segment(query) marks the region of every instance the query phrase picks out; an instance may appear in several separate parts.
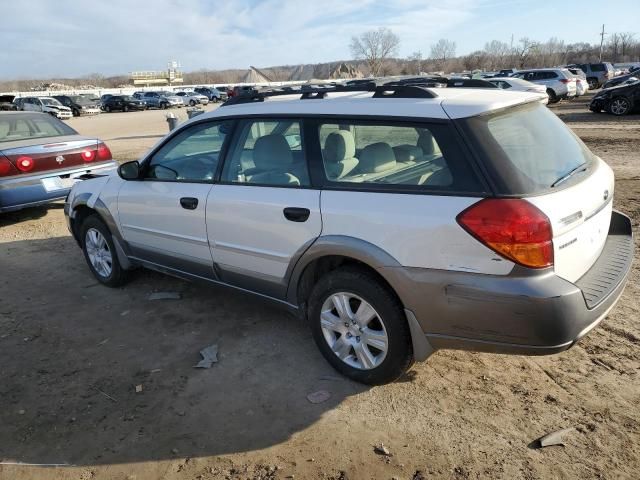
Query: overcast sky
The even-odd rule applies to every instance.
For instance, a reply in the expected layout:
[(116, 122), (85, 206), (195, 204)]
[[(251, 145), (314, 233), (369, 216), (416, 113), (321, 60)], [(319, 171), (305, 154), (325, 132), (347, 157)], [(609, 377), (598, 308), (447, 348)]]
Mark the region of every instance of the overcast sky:
[(401, 38), (401, 57), (418, 50), (428, 57), (430, 45), (441, 37), (457, 41), (457, 54), (464, 54), (482, 48), (487, 41), (494, 39), (510, 42), (512, 34), (516, 40), (524, 36), (543, 41), (553, 36), (568, 42), (598, 42), (601, 25), (605, 23), (607, 32), (636, 32), (636, 38), (640, 38), (640, 0), (620, 0), (610, 3), (599, 0), (323, 0), (154, 0), (145, 2), (125, 0), (2, 0), (2, 25), (0, 29), (0, 78), (73, 77), (98, 72), (106, 75), (123, 74), (136, 70), (161, 70), (171, 58), (180, 61), (184, 70), (240, 68), (323, 62), (350, 58), (349, 45), (351, 36), (382, 25), (391, 29)]

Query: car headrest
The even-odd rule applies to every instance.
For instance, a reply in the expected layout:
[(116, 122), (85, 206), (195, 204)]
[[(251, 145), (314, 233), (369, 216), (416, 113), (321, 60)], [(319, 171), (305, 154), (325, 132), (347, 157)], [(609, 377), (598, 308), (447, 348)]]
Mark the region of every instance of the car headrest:
[(328, 135), (325, 141), (324, 158), (325, 162), (330, 163), (335, 163), (355, 157), (355, 141), (351, 132), (344, 130), (339, 130)]
[(253, 158), (256, 169), (263, 170), (280, 170), (284, 172), (288, 168), (293, 164), (293, 155), (287, 141), (283, 135), (277, 134), (272, 134), (258, 138), (255, 143), (253, 153)]
[(377, 173), (389, 170), (395, 168), (396, 164), (395, 156), (392, 147), (388, 144), (384, 142), (379, 142), (368, 145), (364, 148), (360, 156), (360, 164), (359, 171), (366, 173)]
[(393, 147), (394, 153), (398, 162), (408, 162), (415, 161), (421, 158), (423, 154), (422, 150), (419, 146), (404, 144)]

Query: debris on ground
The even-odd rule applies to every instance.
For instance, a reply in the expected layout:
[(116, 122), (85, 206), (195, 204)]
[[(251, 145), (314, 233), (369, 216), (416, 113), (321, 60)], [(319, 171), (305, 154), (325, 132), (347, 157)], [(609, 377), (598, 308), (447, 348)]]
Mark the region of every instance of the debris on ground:
[(107, 398), (111, 400), (115, 403), (117, 403), (117, 400), (113, 397), (105, 392), (99, 389), (96, 389), (97, 391)]
[(141, 393), (143, 390), (143, 385), (141, 384), (139, 384), (135, 386), (135, 392), (137, 393)]
[(564, 446), (564, 442), (563, 440), (564, 436), (575, 430), (573, 427), (558, 430), (550, 433), (540, 438), (535, 442), (538, 446), (540, 448), (557, 445)]
[(120, 316), (125, 316), (129, 314), (131, 312), (128, 310), (126, 310), (122, 312), (121, 311)]
[(26, 413), (24, 409), (20, 409), (18, 412), (19, 415), (24, 415)]
[(149, 295), (148, 300), (152, 301), (157, 300), (177, 300), (181, 299), (181, 294), (177, 292), (154, 292)]
[(374, 446), (374, 452), (379, 455), (389, 456), (393, 456), (392, 455), (386, 446), (382, 443), (378, 446), (379, 445)]
[(101, 346), (107, 343), (107, 342), (111, 339), (107, 338), (103, 340), (97, 344), (97, 346)]
[(315, 392), (314, 392), (307, 395), (307, 399), (310, 403), (315, 404), (323, 403), (324, 402), (328, 400), (331, 396), (330, 392), (329, 392), (325, 390), (320, 390)]
[(202, 368), (209, 369), (213, 363), (217, 363), (218, 361), (217, 355), (218, 351), (217, 345), (210, 345), (200, 351), (200, 354), (203, 358), (198, 364), (194, 365), (194, 368)]

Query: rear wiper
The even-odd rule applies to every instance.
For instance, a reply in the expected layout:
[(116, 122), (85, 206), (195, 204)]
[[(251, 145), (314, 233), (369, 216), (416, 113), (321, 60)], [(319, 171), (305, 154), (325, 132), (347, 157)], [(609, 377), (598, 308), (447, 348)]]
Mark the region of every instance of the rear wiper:
[(552, 184), (551, 183), (551, 188), (553, 188), (564, 182), (574, 175), (574, 174), (587, 170), (586, 163), (584, 163), (579, 165), (561, 177)]

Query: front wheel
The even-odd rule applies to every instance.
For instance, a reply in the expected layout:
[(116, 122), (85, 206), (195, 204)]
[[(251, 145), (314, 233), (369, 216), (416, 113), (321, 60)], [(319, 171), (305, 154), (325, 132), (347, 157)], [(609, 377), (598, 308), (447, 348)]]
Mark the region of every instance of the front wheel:
[(401, 305), (391, 291), (370, 273), (356, 268), (343, 268), (330, 272), (322, 277), (314, 287), (309, 300), (308, 314), (314, 339), (324, 357), (336, 370), (355, 381), (372, 385), (389, 383), (399, 378), (413, 363), (413, 352), (409, 328)]
[(108, 227), (104, 224), (100, 218), (95, 215), (91, 215), (84, 220), (81, 227), (81, 237), (83, 252), (88, 265), (95, 278), (101, 283), (110, 287), (117, 287), (121, 285), (126, 281), (128, 272), (122, 268), (119, 262), (112, 237)]
[(194, 100), (190, 100), (189, 103), (190, 106), (193, 107), (197, 104), (196, 103)]
[(165, 109), (168, 107), (168, 104), (164, 103), (161, 103), (160, 106), (160, 108), (164, 110)]
[(608, 109), (611, 114), (618, 116), (622, 116), (627, 114), (631, 110), (631, 106), (630, 101), (623, 97), (617, 97), (610, 101)]
[(126, 105), (124, 105), (123, 108), (123, 112), (127, 112), (129, 111), (129, 107)]

